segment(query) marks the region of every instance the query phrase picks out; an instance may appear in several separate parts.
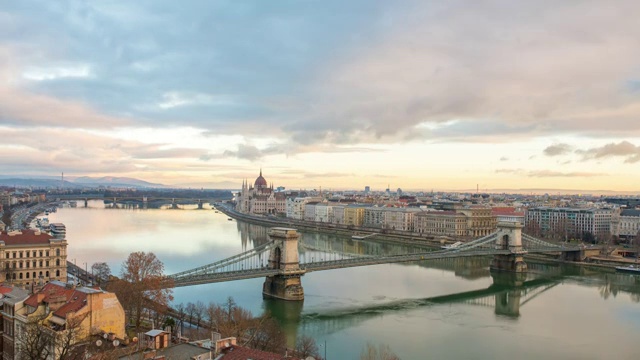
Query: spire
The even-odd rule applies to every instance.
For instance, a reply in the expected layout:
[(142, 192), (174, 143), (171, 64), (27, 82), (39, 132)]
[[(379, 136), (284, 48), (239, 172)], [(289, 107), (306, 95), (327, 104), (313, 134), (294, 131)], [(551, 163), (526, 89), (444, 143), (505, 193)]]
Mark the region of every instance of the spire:
[(262, 176), (262, 168), (260, 168), (260, 174), (258, 175)]

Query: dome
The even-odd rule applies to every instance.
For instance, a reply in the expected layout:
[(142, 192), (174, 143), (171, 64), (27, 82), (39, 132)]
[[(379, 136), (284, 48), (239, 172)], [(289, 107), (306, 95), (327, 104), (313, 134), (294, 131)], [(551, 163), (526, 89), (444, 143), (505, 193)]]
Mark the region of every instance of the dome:
[(254, 186), (257, 187), (266, 187), (267, 185), (267, 183), (265, 179), (262, 175), (262, 171), (260, 169), (260, 174), (258, 178), (255, 181)]

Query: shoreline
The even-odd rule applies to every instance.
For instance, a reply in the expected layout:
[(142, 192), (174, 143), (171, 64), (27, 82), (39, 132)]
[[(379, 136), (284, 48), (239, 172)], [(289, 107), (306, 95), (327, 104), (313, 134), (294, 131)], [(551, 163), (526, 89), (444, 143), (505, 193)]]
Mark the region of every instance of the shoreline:
[[(315, 231), (328, 234), (351, 236), (365, 232), (370, 234), (375, 232), (376, 229), (345, 229), (334, 226), (327, 227), (326, 224), (314, 224), (304, 223), (300, 220), (273, 218), (266, 218), (240, 213), (223, 205), (214, 204), (213, 209), (217, 210), (231, 218), (258, 225), (274, 227), (289, 227)], [(561, 260), (550, 256), (540, 255), (525, 255), (525, 258), (554, 263), (566, 264), (592, 268), (613, 270), (617, 267), (631, 264), (633, 261), (623, 259), (609, 259), (598, 257), (588, 258), (587, 261), (574, 262)], [(455, 240), (445, 238), (439, 239), (433, 238), (419, 237), (408, 235), (392, 234), (384, 233), (371, 236), (378, 240), (409, 245), (417, 245), (429, 247), (438, 248), (444, 244), (456, 242)]]

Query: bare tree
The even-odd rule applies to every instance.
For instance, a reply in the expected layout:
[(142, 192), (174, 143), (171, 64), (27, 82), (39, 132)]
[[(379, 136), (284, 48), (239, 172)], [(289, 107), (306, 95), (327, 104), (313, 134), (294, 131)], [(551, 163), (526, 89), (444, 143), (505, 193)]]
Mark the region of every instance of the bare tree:
[(194, 303), (190, 302), (186, 304), (185, 311), (188, 317), (188, 323), (191, 325), (195, 324), (194, 323), (194, 319), (196, 311), (196, 307)]
[(64, 327), (60, 329), (52, 329), (43, 323), (49, 314), (43, 314), (29, 318), (18, 340), (20, 342), (18, 358), (22, 360), (31, 359), (46, 359), (52, 357), (61, 360), (76, 359), (86, 339), (79, 337), (81, 323), (86, 317), (67, 318)]
[(107, 263), (103, 262), (94, 263), (91, 267), (91, 270), (94, 277), (94, 281), (96, 282), (98, 286), (101, 286), (107, 282), (111, 276), (111, 272), (110, 268)]
[(18, 359), (22, 360), (41, 359), (45, 359), (53, 355), (52, 337), (40, 323), (47, 317), (47, 313), (42, 315), (30, 317), (24, 326), (19, 337), (20, 346), (16, 346), (20, 351), (16, 354)]
[(121, 272), (122, 280), (114, 282), (113, 290), (116, 294), (121, 304), (125, 306), (130, 316), (134, 321), (136, 331), (140, 329), (145, 304), (152, 303), (155, 307), (154, 311), (165, 313), (169, 303), (173, 300), (172, 291), (172, 284), (168, 278), (164, 275), (164, 265), (153, 253), (135, 252), (130, 254), (125, 263), (123, 263)]
[(299, 358), (304, 359), (310, 356), (318, 360), (322, 359), (317, 345), (315, 340), (309, 336), (303, 335), (297, 339), (295, 348), (296, 354)]
[(199, 329), (201, 325), (201, 321), (202, 321), (205, 314), (206, 309), (205, 305), (201, 301), (197, 301), (195, 305), (195, 312), (194, 314), (197, 328)]
[(395, 354), (391, 350), (388, 345), (379, 344), (378, 348), (368, 342), (365, 348), (361, 353), (360, 358), (362, 360), (399, 360), (400, 358)]
[(184, 304), (180, 303), (181, 304), (176, 305), (175, 309), (177, 317), (177, 322), (178, 320), (177, 326), (180, 330), (181, 335), (184, 330), (183, 328), (186, 317), (185, 307)]

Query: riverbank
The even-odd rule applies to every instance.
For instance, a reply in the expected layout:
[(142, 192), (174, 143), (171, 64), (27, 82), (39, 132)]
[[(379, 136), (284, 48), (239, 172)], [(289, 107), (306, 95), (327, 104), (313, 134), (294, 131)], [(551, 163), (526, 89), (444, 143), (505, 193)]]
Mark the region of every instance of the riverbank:
[(435, 238), (432, 236), (420, 236), (408, 234), (376, 233), (377, 229), (363, 228), (349, 228), (345, 225), (336, 224), (316, 223), (311, 224), (303, 221), (285, 218), (255, 216), (246, 214), (240, 213), (224, 205), (214, 204), (214, 209), (223, 213), (231, 218), (244, 221), (250, 223), (270, 227), (286, 227), (343, 236), (367, 236), (367, 239), (392, 242), (410, 245), (417, 245), (436, 248), (440, 248), (443, 245), (455, 243), (456, 239), (440, 238)]
[[(335, 224), (310, 224), (302, 221), (284, 218), (256, 216), (240, 213), (222, 204), (215, 204), (213, 208), (232, 218), (250, 223), (270, 227), (288, 227), (297, 229), (308, 230), (330, 234), (346, 236), (363, 235), (376, 234), (370, 238), (376, 240), (392, 242), (408, 245), (417, 245), (435, 248), (439, 248), (444, 244), (450, 244), (456, 241), (456, 239), (426, 237), (422, 237), (410, 235), (375, 233), (372, 229), (364, 228), (351, 229), (339, 227), (341, 225)], [(634, 261), (622, 258), (602, 257), (598, 256), (589, 258), (582, 262), (574, 262), (562, 260), (550, 255), (526, 255), (527, 258), (555, 263), (564, 263), (593, 268), (608, 269), (615, 271), (615, 267), (627, 265)]]

